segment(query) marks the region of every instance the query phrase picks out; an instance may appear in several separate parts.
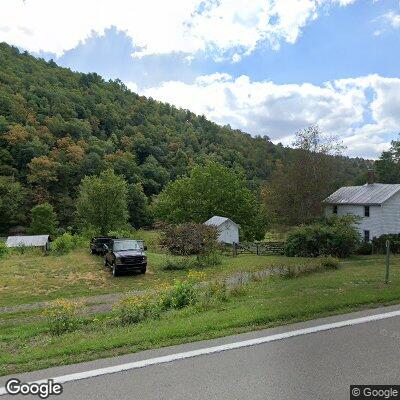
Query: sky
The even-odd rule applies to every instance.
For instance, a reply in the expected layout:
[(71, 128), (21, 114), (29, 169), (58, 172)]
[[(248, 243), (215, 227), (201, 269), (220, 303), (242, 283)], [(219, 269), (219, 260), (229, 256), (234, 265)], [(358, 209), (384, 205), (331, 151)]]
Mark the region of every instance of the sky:
[(106, 79), (121, 79), (132, 91), (205, 115), (215, 122), (256, 135), (268, 136), (273, 142), (291, 145), (295, 132), (316, 123), (324, 133), (338, 137), (346, 147), (346, 155), (377, 158), (400, 133), (400, 0), (128, 0), (0, 0), (0, 40), (19, 47), (38, 57), (52, 59), (61, 65), (82, 72), (97, 72)]

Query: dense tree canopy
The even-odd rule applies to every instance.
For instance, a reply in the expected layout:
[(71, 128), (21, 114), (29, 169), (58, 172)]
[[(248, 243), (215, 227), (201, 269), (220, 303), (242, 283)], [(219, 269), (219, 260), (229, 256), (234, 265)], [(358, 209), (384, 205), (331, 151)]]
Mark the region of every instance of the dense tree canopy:
[[(226, 126), (222, 127), (209, 121), (203, 116), (143, 97), (129, 91), (120, 80), (106, 81), (95, 73), (87, 74), (78, 73), (59, 67), (52, 61), (48, 62), (33, 57), (3, 43), (0, 47), (0, 175), (20, 184), (32, 205), (48, 202), (55, 208), (61, 226), (66, 227), (71, 225), (80, 183), (85, 176), (93, 176), (111, 168), (131, 185), (139, 184), (149, 202), (171, 181), (188, 174), (194, 165), (203, 165), (209, 161), (215, 161), (243, 175), (246, 181), (245, 185), (256, 193), (276, 168), (277, 163), (286, 163), (293, 151), (280, 145), (275, 145), (266, 137), (254, 137)], [(351, 183), (365, 166), (364, 161), (345, 158), (336, 158), (336, 172), (338, 183)], [(8, 219), (0, 228), (7, 229), (10, 225), (26, 223), (23, 212), (18, 216), (11, 209), (7, 211)], [(131, 215), (130, 219), (136, 224), (148, 223), (151, 219)], [(136, 192), (136, 202), (140, 195)]]

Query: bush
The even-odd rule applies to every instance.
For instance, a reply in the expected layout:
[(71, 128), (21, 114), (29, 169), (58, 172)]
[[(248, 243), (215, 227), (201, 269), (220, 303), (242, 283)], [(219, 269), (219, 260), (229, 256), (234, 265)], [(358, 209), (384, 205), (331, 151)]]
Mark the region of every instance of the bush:
[(127, 297), (121, 300), (115, 307), (117, 313), (118, 321), (123, 325), (134, 324), (149, 318), (155, 318), (159, 316), (160, 310), (156, 300), (150, 295), (143, 295), (141, 296), (135, 296)]
[(79, 326), (82, 321), (78, 318), (77, 311), (80, 306), (79, 304), (71, 301), (59, 299), (52, 303), (49, 308), (45, 309), (45, 314), (48, 320), (49, 329), (52, 334), (58, 335), (76, 330)]
[(132, 229), (118, 229), (120, 230), (115, 230), (108, 232), (107, 236), (114, 236), (118, 238), (124, 238), (131, 239), (135, 239), (135, 231)]
[(322, 223), (318, 223), (297, 228), (293, 233), (289, 234), (285, 246), (285, 255), (289, 256), (306, 257), (333, 256), (343, 258), (348, 256), (356, 251), (360, 243), (360, 236), (354, 225), (355, 220), (349, 217), (335, 217), (327, 220)]
[(74, 235), (72, 235), (73, 241), (73, 248), (87, 248), (89, 245), (89, 241), (85, 236), (76, 234)]
[(175, 226), (171, 225), (166, 225), (162, 226), (162, 233), (160, 243), (161, 246), (167, 248), (171, 254), (184, 256), (204, 254), (211, 252), (217, 247), (217, 242), (218, 232), (216, 228), (202, 224), (190, 223)]
[(162, 309), (166, 310), (169, 309), (179, 309), (195, 304), (197, 300), (197, 294), (195, 289), (194, 280), (175, 280), (173, 286), (168, 288), (161, 293), (159, 303)]
[(60, 255), (62, 254), (66, 254), (68, 253), (76, 247), (76, 242), (74, 238), (71, 234), (67, 232), (55, 239), (52, 243), (52, 251)]
[(187, 257), (183, 258), (169, 258), (162, 264), (161, 269), (165, 271), (186, 270), (194, 269), (198, 269), (217, 266), (222, 263), (222, 259), (221, 255), (213, 251), (212, 253), (200, 255), (194, 258)]
[(191, 261), (189, 258), (179, 259), (169, 258), (161, 265), (161, 269), (165, 271), (188, 270), (191, 268)]
[(339, 259), (331, 256), (329, 256), (321, 258), (320, 263), (321, 267), (325, 269), (338, 269), (340, 265), (340, 263)]
[(360, 244), (357, 250), (357, 254), (362, 255), (371, 255), (372, 253), (372, 243), (368, 242), (364, 242)]
[(223, 302), (227, 301), (229, 296), (228, 291), (227, 285), (225, 281), (216, 281), (212, 282), (207, 286), (205, 294), (206, 298), (213, 298), (219, 301), (223, 301)]
[(192, 264), (192, 268), (201, 268), (214, 267), (222, 264), (222, 258), (220, 254), (216, 252), (210, 252), (210, 253), (197, 256), (193, 261)]
[(4, 258), (8, 252), (8, 248), (6, 246), (4, 242), (0, 241), (0, 259)]
[(399, 254), (400, 252), (400, 234), (385, 234), (378, 237), (373, 238), (372, 243), (375, 252), (380, 253), (385, 253), (386, 251), (386, 241), (389, 240), (390, 244), (390, 251), (395, 254)]

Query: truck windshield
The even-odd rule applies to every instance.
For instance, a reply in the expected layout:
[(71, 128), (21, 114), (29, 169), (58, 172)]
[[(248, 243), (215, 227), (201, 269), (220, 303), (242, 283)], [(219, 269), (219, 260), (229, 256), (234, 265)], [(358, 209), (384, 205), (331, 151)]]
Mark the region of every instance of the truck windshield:
[(139, 245), (136, 241), (132, 240), (128, 240), (124, 241), (120, 241), (114, 242), (114, 251), (137, 251), (141, 250), (140, 246)]

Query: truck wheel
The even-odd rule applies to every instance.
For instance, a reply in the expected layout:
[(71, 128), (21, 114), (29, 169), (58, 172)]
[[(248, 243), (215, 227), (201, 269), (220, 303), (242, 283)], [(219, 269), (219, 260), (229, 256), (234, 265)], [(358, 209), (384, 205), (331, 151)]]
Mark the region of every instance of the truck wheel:
[(145, 274), (146, 272), (146, 267), (142, 267), (144, 268), (141, 268), (140, 272), (141, 274)]
[(113, 277), (115, 277), (119, 276), (119, 272), (116, 265), (114, 263), (112, 266), (112, 273)]
[(109, 266), (107, 260), (105, 256), (104, 258), (104, 267), (108, 267)]

